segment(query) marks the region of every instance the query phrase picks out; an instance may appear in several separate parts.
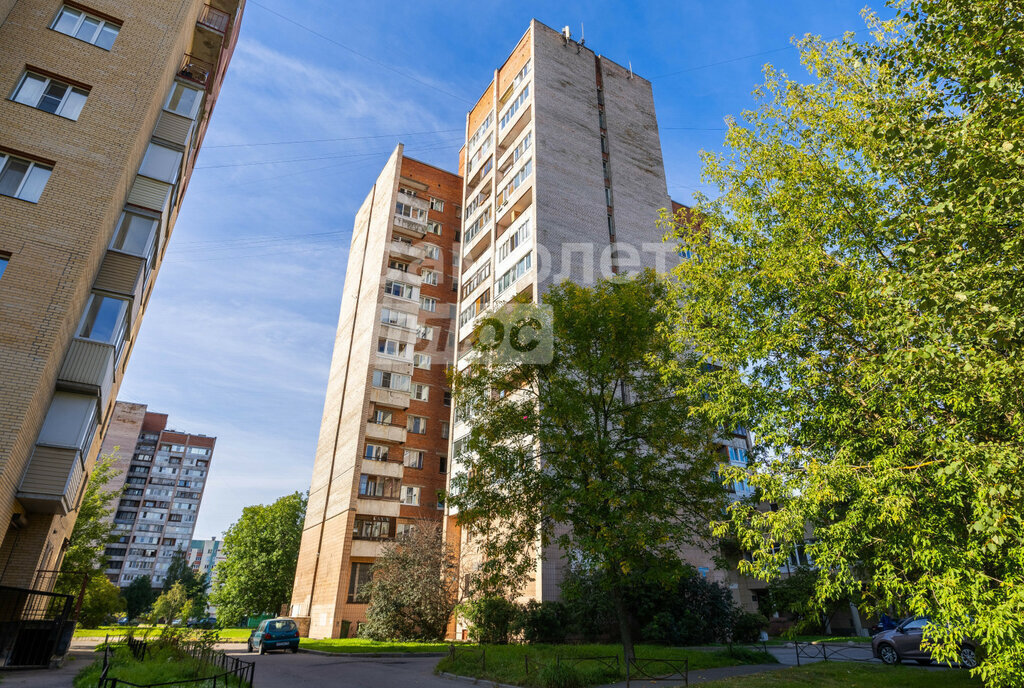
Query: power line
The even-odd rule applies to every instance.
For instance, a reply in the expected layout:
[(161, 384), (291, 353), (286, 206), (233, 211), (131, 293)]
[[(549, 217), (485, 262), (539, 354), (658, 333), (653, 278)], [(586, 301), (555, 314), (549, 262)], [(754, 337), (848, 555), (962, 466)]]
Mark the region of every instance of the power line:
[(209, 145), (203, 146), (204, 149), (270, 146), (299, 144), (312, 143), (319, 143), (364, 140), (395, 137), (398, 138), (410, 136), (445, 133), (460, 132), (465, 131), (462, 129), (448, 129), (444, 130), (438, 130), (389, 134), (374, 135), (354, 137), (297, 140), (289, 141), (266, 142), (231, 144)]
[(412, 80), (448, 96), (472, 105), (472, 101), (445, 90), (418, 77), (387, 64), (354, 49), (338, 41), (265, 6), (253, 0), (248, 3), (254, 5), (275, 16), (341, 48), (381, 67), (406, 78)]

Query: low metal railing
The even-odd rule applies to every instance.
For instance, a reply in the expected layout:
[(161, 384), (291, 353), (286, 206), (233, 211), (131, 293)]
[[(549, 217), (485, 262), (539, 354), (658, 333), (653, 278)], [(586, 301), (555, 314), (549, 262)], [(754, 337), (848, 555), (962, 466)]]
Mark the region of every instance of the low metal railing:
[(186, 53), (183, 57), (177, 74), (181, 77), (201, 85), (206, 88), (214, 71), (213, 65)]
[(222, 34), (226, 34), (230, 25), (231, 17), (228, 13), (215, 8), (207, 4), (200, 13), (196, 23)]

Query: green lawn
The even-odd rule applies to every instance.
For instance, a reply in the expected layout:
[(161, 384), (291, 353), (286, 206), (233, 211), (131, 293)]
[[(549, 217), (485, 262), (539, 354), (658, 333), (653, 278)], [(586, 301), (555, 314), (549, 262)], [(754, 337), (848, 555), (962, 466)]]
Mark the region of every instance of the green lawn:
[(375, 641), (359, 638), (327, 639), (317, 639), (301, 638), (299, 647), (306, 649), (338, 653), (376, 653), (409, 652), (415, 653), (428, 652), (447, 652), (449, 644), (445, 643), (386, 641)]
[[(556, 671), (556, 658), (616, 657), (619, 662), (587, 661), (562, 663), (571, 667), (568, 671), (578, 674), (578, 680), (586, 685), (597, 685), (626, 680), (620, 645), (509, 645), (486, 647), (481, 662), (481, 648), (463, 648), (458, 645), (455, 658), (446, 657), (439, 662), (436, 671), (518, 685), (536, 687), (553, 681), (554, 677), (544, 680), (543, 673)], [(743, 664), (772, 663), (776, 661), (772, 656), (760, 652), (738, 651), (731, 656), (726, 650), (716, 651), (691, 650), (656, 646), (639, 645), (634, 649), (638, 658), (688, 659), (691, 670)], [(669, 671), (663, 668), (654, 671)]]
[[(108, 676), (140, 685), (144, 685), (211, 676), (221, 673), (223, 670), (213, 665), (205, 663), (166, 647), (155, 649), (147, 653), (145, 661), (135, 660), (125, 647), (117, 647), (114, 654)], [(102, 660), (98, 659), (77, 673), (73, 683), (74, 688), (94, 688), (97, 684), (102, 671)]]
[[(77, 628), (74, 633), (75, 638), (103, 638), (109, 634), (112, 637), (123, 637), (130, 628), (137, 637), (149, 632), (153, 635), (157, 635), (161, 626), (103, 626), (93, 629)], [(239, 641), (244, 642), (249, 636), (252, 629), (244, 628), (231, 628), (227, 629), (217, 629), (222, 641)]]
[(954, 669), (930, 670), (906, 666), (889, 667), (884, 665), (844, 662), (821, 663), (701, 684), (705, 688), (981, 688), (981, 681), (970, 677), (967, 671)]

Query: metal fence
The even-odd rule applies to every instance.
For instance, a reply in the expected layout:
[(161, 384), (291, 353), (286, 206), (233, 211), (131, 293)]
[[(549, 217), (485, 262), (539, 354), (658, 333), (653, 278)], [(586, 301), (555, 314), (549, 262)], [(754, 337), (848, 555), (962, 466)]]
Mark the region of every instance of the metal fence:
[(136, 660), (143, 660), (153, 649), (157, 641), (148, 641), (144, 639), (137, 639), (130, 636), (111, 642), (108, 636), (105, 644), (102, 669), (97, 688), (169, 688), (175, 686), (195, 688), (199, 685), (212, 688), (253, 688), (255, 662), (232, 657), (201, 643), (169, 641), (169, 645), (185, 656), (192, 657), (201, 665), (205, 665), (219, 671), (211, 675), (165, 682), (146, 684), (139, 684), (108, 675), (112, 667), (113, 647), (123, 644)]
[(870, 662), (875, 660), (871, 646), (863, 643), (851, 645), (805, 642), (794, 641), (797, 666), (801, 666), (801, 660), (843, 661), (848, 662)]
[(676, 682), (682, 679), (682, 685), (688, 686), (688, 659), (662, 658), (632, 658), (626, 665), (626, 680), (627, 688), (635, 681), (651, 682), (662, 681), (671, 681)]
[(74, 597), (68, 595), (39, 590), (0, 586), (0, 666), (48, 666), (53, 659), (63, 656), (69, 647), (74, 628), (73, 611)]

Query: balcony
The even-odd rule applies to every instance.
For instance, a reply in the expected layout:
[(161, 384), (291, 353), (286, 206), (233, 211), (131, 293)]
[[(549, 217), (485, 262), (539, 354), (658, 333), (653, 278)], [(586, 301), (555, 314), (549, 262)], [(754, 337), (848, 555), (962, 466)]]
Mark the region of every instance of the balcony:
[(76, 508), (79, 494), (84, 482), (85, 474), (81, 453), (78, 449), (43, 445), (36, 445), (28, 467), (21, 481), (17, 494), (18, 499), (30, 512), (53, 514), (64, 516)]
[(100, 408), (105, 408), (111, 389), (113, 379), (116, 349), (112, 344), (74, 337), (58, 374), (58, 380), (66, 384), (65, 386), (96, 394), (100, 399)]
[(223, 36), (227, 34), (231, 23), (231, 16), (227, 13), (217, 9), (209, 5), (205, 5), (201, 11), (196, 23), (203, 27), (211, 30)]
[(408, 409), (410, 404), (410, 393), (407, 391), (399, 391), (382, 388), (372, 387), (370, 391), (370, 401), (378, 405), (393, 408)]
[(401, 425), (389, 424), (384, 424), (368, 422), (366, 428), (365, 435), (368, 440), (374, 440), (392, 443), (403, 443), (406, 441), (407, 431), (405, 427)]
[(418, 238), (423, 238), (426, 234), (426, 220), (415, 220), (395, 213), (393, 220), (395, 228), (406, 234), (410, 234)]
[(425, 258), (425, 247), (421, 245), (416, 245), (401, 241), (391, 241), (389, 250), (392, 256), (400, 258), (406, 258), (414, 262), (422, 262)]
[(182, 59), (178, 72), (178, 76), (201, 86), (205, 89), (209, 86), (210, 80), (215, 68), (213, 64), (198, 58), (190, 54), (185, 54)]

